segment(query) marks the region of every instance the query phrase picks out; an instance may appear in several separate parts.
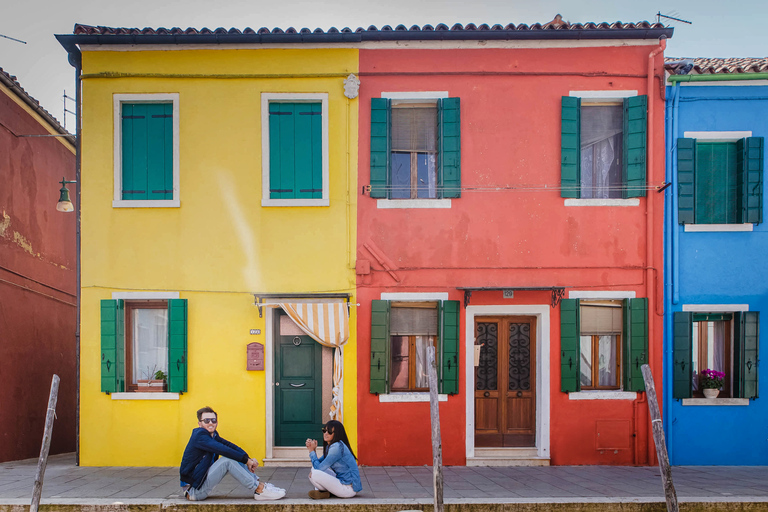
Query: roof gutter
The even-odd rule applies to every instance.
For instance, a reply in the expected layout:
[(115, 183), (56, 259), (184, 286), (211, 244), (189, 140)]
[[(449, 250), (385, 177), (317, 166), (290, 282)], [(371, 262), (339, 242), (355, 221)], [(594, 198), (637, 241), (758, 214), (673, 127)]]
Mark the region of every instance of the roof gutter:
[(671, 75), (667, 78), (668, 82), (676, 83), (677, 82), (697, 82), (720, 81), (733, 81), (756, 80), (764, 80), (768, 79), (768, 73), (763, 72), (761, 73), (717, 74), (689, 75)]

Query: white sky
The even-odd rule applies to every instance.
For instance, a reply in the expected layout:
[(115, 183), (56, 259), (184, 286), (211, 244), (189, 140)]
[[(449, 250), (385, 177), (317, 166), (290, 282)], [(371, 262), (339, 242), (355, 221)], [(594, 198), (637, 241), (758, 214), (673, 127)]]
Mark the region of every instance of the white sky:
[[(559, 12), (569, 23), (656, 21), (656, 12), (692, 21), (691, 25), (674, 22), (675, 34), (668, 44), (666, 55), (677, 57), (768, 57), (768, 31), (765, 26), (768, 4), (767, 0), (741, 0), (729, 3), (718, 0), (667, 0), (656, 3), (630, 0), (275, 0), (0, 0), (0, 34), (26, 41), (22, 44), (0, 37), (0, 66), (8, 73), (16, 76), (23, 88), (63, 123), (63, 91), (74, 98), (74, 69), (68, 64), (66, 53), (54, 38), (54, 34), (71, 34), (75, 23), (120, 27), (239, 28), (262, 28), (351, 28), (402, 24), (406, 26), (444, 23), (450, 26), (456, 23), (521, 24), (547, 23)], [(74, 117), (67, 114), (67, 128), (74, 132)]]

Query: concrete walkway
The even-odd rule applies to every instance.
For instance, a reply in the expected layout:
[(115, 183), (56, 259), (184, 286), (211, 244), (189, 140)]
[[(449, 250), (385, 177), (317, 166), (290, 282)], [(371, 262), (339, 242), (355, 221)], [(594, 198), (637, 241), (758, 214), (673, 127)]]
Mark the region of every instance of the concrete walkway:
[[(486, 505), (517, 504), (595, 504), (590, 509), (600, 508), (598, 504), (625, 504), (618, 507), (625, 511), (630, 504), (653, 504), (652, 510), (664, 510), (663, 488), (657, 467), (552, 466), (548, 467), (444, 467), (446, 505), (461, 504), (462, 511), (474, 503), (476, 510), (488, 510)], [(73, 454), (51, 456), (45, 476), (42, 503), (47, 510), (103, 509), (116, 510), (115, 506), (136, 507), (140, 505), (153, 505), (162, 509), (202, 505), (185, 501), (180, 495), (178, 467), (76, 467)], [(306, 494), (311, 488), (307, 478), (308, 468), (258, 468), (260, 478), (288, 490), (285, 498), (269, 505), (291, 505), (287, 510), (301, 510), (307, 505), (344, 505), (345, 509), (392, 510), (432, 508), (432, 468), (427, 466), (416, 467), (361, 467), (363, 490), (354, 500), (310, 500)], [(768, 466), (750, 467), (707, 467), (673, 467), (673, 476), (679, 500), (684, 503), (731, 503), (740, 505), (729, 509), (768, 511)], [(0, 463), (0, 511), (23, 510), (30, 503), (37, 460)], [(220, 504), (225, 510), (240, 505), (257, 505), (246, 490), (228, 475), (204, 504), (211, 505)]]

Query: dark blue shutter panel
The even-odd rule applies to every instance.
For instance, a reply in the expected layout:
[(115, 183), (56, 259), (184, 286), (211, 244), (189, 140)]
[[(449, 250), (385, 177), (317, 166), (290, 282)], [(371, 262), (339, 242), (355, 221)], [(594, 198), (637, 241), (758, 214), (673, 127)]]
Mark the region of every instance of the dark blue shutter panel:
[(646, 167), (647, 145), (647, 96), (641, 95), (624, 99), (624, 116), (623, 148), (624, 162), (623, 169), (625, 190), (624, 198), (638, 197), (646, 197)]
[(579, 299), (563, 299), (560, 304), (561, 326), (561, 391), (566, 392), (575, 392), (580, 390), (580, 322)]
[(441, 369), (440, 392), (447, 394), (458, 394), (459, 368), (459, 327), (460, 305), (459, 301), (442, 301), (441, 308), (442, 323), (440, 331), (442, 340), (442, 352), (440, 356), (442, 360)]
[(641, 366), (648, 363), (648, 298), (643, 298), (624, 299), (624, 332), (623, 355), (624, 363), (623, 372), (624, 380), (623, 387), (625, 391), (645, 391), (645, 386), (641, 370)]
[(370, 198), (387, 198), (390, 160), (390, 100), (385, 98), (371, 98), (371, 136), (370, 159)]
[(460, 98), (445, 98), (440, 101), (439, 110), (440, 119), (439, 162), (440, 168), (439, 173), (442, 189), (442, 198), (459, 198), (461, 194), (461, 159)]
[(692, 312), (674, 312), (673, 317), (673, 367), (672, 371), (673, 375), (673, 398), (678, 399), (691, 398), (692, 370)]
[(759, 312), (736, 312), (734, 316), (734, 337), (735, 341), (734, 354), (734, 380), (736, 387), (737, 396), (743, 398), (758, 398), (759, 327)]
[(370, 393), (389, 393), (388, 371), (390, 352), (390, 333), (389, 318), (390, 306), (389, 301), (381, 300), (372, 300), (371, 327), (371, 356)]
[(187, 392), (187, 370), (188, 366), (187, 347), (188, 318), (187, 311), (187, 299), (170, 299), (168, 302), (168, 340), (169, 346), (168, 355), (169, 359), (168, 364), (168, 392)]
[(678, 206), (678, 222), (681, 224), (695, 224), (695, 168), (696, 140), (689, 138), (678, 138), (677, 141)]
[(580, 98), (566, 96), (562, 98), (561, 115), (561, 197), (568, 198), (580, 198), (580, 164), (581, 160), (580, 139)]
[(101, 391), (106, 393), (121, 392), (125, 391), (124, 360), (124, 302), (120, 300), (102, 300), (100, 305), (101, 313), (100, 317), (101, 325)]
[(762, 223), (763, 199), (764, 147), (764, 137), (750, 137), (738, 141), (737, 148), (738, 167), (737, 182), (737, 208), (741, 223)]

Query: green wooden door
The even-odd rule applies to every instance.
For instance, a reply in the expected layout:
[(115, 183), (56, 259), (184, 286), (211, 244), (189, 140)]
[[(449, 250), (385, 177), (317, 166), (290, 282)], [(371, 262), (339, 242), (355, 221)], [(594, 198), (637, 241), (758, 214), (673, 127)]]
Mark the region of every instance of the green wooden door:
[(281, 311), (275, 315), (275, 386), (275, 446), (303, 446), (307, 438), (318, 439), (322, 423), (322, 346), (310, 337), (305, 335), (283, 335), (280, 331), (280, 317), (286, 315)]

